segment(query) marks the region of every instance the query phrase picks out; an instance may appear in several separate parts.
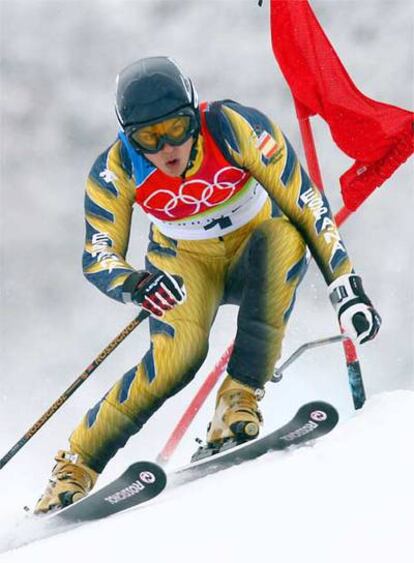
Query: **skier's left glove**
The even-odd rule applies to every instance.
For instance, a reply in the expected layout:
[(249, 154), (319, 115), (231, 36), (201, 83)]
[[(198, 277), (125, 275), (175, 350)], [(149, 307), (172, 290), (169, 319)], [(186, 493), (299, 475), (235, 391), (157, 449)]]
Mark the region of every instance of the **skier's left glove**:
[(354, 274), (345, 274), (333, 281), (328, 287), (329, 297), (337, 313), (339, 322), (344, 334), (348, 336), (360, 344), (372, 339), (376, 336), (381, 324), (381, 318), (364, 291), (361, 278)]

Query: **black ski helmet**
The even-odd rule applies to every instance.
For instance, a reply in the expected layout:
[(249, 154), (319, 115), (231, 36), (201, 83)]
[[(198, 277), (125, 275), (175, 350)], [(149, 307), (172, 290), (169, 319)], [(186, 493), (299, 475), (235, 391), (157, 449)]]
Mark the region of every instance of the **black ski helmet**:
[(197, 128), (199, 127), (198, 98), (196, 91), (190, 79), (184, 75), (176, 63), (170, 57), (158, 56), (141, 59), (131, 64), (122, 70), (117, 77), (116, 98), (115, 110), (119, 122), (124, 131), (128, 134), (128, 130), (143, 125), (154, 123), (175, 114), (184, 108), (190, 108), (194, 111), (194, 115)]

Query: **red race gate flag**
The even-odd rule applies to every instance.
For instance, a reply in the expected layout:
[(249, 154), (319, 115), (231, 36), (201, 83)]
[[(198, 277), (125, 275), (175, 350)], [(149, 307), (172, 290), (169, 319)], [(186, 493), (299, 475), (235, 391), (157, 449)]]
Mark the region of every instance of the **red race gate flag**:
[(359, 91), (349, 76), (315, 16), (307, 0), (271, 0), (271, 34), (273, 51), (294, 98), (300, 119), (318, 114), (327, 122), (334, 140), (340, 149), (357, 162), (340, 177), (343, 200), (348, 209), (355, 210), (369, 194), (382, 184), (414, 151), (414, 113), (401, 108), (370, 99)]

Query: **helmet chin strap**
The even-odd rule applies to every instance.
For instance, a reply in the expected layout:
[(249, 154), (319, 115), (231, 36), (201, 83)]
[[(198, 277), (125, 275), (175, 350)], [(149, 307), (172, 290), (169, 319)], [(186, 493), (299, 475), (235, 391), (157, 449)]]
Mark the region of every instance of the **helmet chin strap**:
[(187, 172), (193, 165), (196, 159), (198, 151), (198, 141), (200, 137), (200, 132), (199, 129), (196, 133), (190, 153), (187, 165), (181, 176), (184, 179)]
[(187, 165), (187, 166), (182, 176), (184, 177), (186, 173), (192, 166), (196, 159), (198, 150), (197, 146), (201, 131), (201, 124), (200, 109), (198, 106), (198, 95), (193, 86), (193, 93), (196, 97), (196, 104), (197, 106), (195, 110), (195, 116), (197, 125), (194, 131), (194, 140)]

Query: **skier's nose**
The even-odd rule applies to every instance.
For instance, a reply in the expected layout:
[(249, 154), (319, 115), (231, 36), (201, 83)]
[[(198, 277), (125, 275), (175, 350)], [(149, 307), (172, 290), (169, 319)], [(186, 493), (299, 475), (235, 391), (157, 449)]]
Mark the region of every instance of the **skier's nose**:
[(162, 149), (162, 152), (165, 154), (170, 154), (174, 151), (175, 147), (174, 146), (167, 143), (165, 143)]

